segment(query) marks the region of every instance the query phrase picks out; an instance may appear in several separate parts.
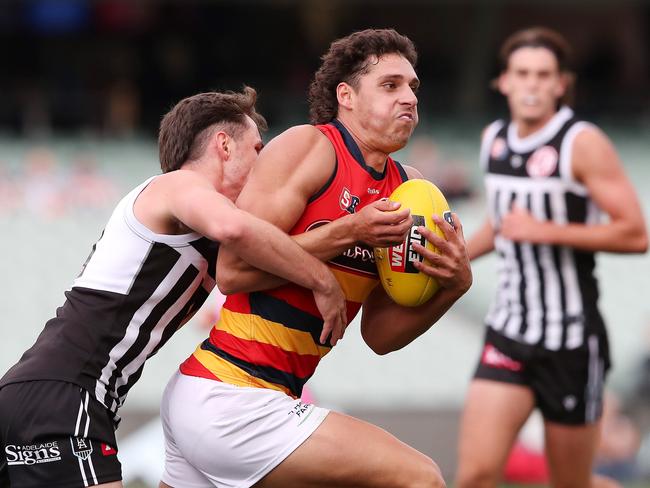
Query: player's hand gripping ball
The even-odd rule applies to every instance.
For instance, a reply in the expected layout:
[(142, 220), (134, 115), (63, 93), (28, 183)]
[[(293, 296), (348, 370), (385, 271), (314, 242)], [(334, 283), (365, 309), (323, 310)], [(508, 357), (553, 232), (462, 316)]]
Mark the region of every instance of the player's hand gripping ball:
[(437, 251), (418, 231), (418, 227), (422, 226), (432, 230), (439, 236), (444, 238), (444, 234), (432, 220), (432, 215), (437, 214), (452, 224), (451, 210), (443, 194), (433, 183), (423, 179), (413, 179), (405, 182), (396, 188), (390, 196), (390, 200), (401, 203), (401, 208), (410, 208), (413, 220), (413, 224), (404, 242), (400, 245), (389, 248), (375, 248), (374, 252), (380, 279), (385, 290), (392, 300), (401, 305), (408, 306), (418, 306), (428, 301), (439, 288), (438, 282), (433, 278), (417, 270), (413, 264), (416, 260), (423, 261), (423, 257), (412, 249), (413, 243), (418, 243), (437, 253)]

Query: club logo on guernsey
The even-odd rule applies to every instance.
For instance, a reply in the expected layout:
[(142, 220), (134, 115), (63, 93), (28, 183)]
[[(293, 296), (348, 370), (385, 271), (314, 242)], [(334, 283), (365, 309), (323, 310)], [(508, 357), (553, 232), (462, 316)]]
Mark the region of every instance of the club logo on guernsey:
[(75, 456), (84, 461), (92, 454), (93, 450), (92, 444), (90, 439), (75, 437), (70, 437), (71, 447), (72, 445), (72, 451)]
[(425, 226), (425, 220), (423, 216), (413, 215), (413, 224), (405, 241), (400, 244), (389, 249), (389, 260), (391, 268), (394, 272), (411, 273), (419, 273), (413, 263), (417, 261), (422, 261), (423, 257), (413, 249), (413, 244), (416, 243), (425, 246), (425, 239), (418, 230), (418, 226)]
[(559, 157), (557, 150), (551, 146), (543, 146), (535, 151), (528, 160), (526, 164), (527, 173), (532, 177), (545, 177), (553, 174), (558, 165)]
[(340, 196), (339, 203), (341, 209), (346, 211), (351, 214), (356, 212), (355, 211), (360, 202), (360, 198), (351, 194), (350, 190), (344, 186)]
[(11, 466), (23, 465), (30, 466), (36, 464), (61, 461), (61, 452), (57, 441), (48, 442), (29, 445), (15, 445), (9, 444), (5, 446), (5, 452), (7, 464)]

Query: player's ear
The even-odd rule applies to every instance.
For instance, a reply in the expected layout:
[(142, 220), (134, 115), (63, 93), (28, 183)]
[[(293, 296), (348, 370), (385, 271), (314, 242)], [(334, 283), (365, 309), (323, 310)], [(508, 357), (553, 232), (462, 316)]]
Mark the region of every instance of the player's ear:
[(232, 151), (232, 139), (226, 132), (222, 131), (217, 131), (213, 137), (213, 143), (215, 147), (217, 153), (220, 157), (224, 161), (229, 159)]
[(503, 70), (493, 83), (495, 87), (502, 95), (507, 96), (510, 91), (510, 81), (507, 72)]
[(560, 75), (560, 81), (556, 87), (554, 95), (558, 98), (562, 98), (565, 94), (573, 82), (574, 80), (574, 76), (572, 73), (562, 72)]
[(347, 82), (342, 82), (337, 85), (336, 92), (339, 106), (343, 107), (347, 109), (350, 109), (352, 105), (352, 95), (353, 91), (351, 86)]

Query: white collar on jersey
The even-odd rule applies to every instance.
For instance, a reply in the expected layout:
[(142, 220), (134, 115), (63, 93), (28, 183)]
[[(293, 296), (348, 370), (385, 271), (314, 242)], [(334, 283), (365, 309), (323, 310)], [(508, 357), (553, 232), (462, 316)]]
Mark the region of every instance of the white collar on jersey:
[(531, 151), (551, 140), (561, 128), (574, 114), (572, 110), (567, 106), (563, 106), (542, 128), (523, 138), (519, 137), (517, 131), (517, 125), (514, 121), (509, 124), (507, 134), (508, 144), (512, 150), (518, 153), (526, 153)]

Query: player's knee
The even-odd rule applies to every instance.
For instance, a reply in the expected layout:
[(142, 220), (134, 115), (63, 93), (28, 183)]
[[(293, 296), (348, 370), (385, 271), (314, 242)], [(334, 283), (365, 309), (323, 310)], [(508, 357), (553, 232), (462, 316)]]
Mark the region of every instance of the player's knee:
[(446, 485), (439, 468), (435, 462), (429, 459), (428, 462), (422, 464), (416, 476), (414, 476), (409, 480), (405, 480), (404, 488), (446, 488)]
[(460, 469), (455, 480), (455, 486), (458, 488), (492, 488), (496, 487), (499, 481), (499, 475), (487, 467), (483, 466), (476, 466), (476, 467)]

